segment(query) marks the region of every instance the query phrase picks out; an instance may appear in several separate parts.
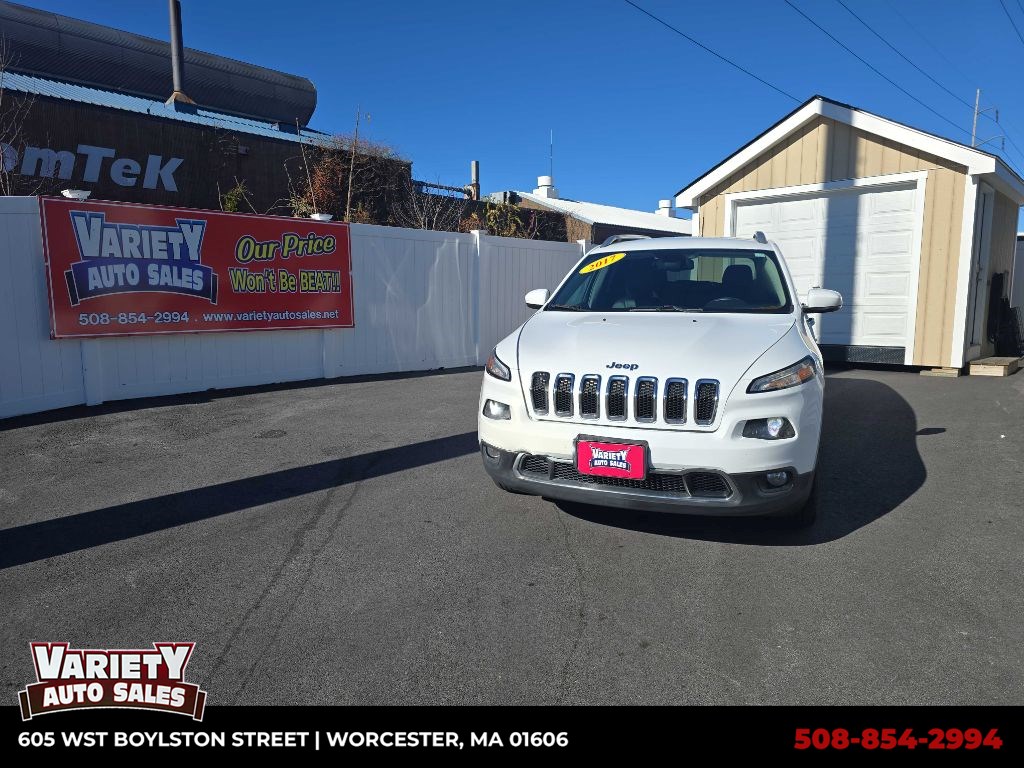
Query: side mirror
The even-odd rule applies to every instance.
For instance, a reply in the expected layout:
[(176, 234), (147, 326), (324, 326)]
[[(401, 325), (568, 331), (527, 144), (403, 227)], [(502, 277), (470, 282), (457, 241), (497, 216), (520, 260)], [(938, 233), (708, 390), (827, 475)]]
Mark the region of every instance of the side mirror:
[(803, 310), (808, 313), (825, 313), (837, 311), (842, 308), (843, 304), (842, 296), (836, 291), (816, 287), (809, 290), (803, 302)]
[(525, 295), (525, 302), (527, 306), (534, 309), (538, 309), (548, 302), (550, 295), (549, 289), (533, 289)]

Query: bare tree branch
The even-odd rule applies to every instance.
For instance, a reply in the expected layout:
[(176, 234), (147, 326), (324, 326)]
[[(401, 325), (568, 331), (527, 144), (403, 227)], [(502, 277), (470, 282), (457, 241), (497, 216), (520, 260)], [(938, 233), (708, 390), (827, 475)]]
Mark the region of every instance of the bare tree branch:
[(394, 224), (401, 227), (429, 230), (456, 232), (460, 230), (460, 225), (466, 213), (467, 204), (465, 199), (454, 196), (430, 194), (424, 191), (409, 178), (403, 197), (391, 209), (391, 218)]
[[(340, 220), (348, 207), (352, 222), (387, 224), (390, 209), (404, 193), (408, 182), (408, 166), (391, 147), (368, 140), (361, 134), (357, 144), (354, 137), (339, 135), (302, 144), (300, 157), (292, 158), (284, 164), (288, 178), (289, 204), (294, 215), (305, 216), (316, 211), (330, 213)], [(348, 201), (351, 184), (351, 208)]]
[(28, 143), (24, 129), (25, 122), (35, 100), (31, 95), (7, 89), (7, 75), (12, 59), (12, 53), (6, 39), (0, 38), (0, 195), (4, 196), (37, 194), (47, 186), (47, 181), (27, 178), (20, 173), (19, 158), (24, 157), (24, 150)]

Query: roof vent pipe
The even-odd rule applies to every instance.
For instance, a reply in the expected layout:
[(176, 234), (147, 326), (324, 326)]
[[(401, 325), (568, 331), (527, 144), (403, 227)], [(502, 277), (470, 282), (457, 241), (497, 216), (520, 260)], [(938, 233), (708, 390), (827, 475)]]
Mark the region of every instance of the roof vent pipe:
[(186, 111), (195, 111), (195, 102), (186, 95), (184, 83), (184, 52), (182, 38), (182, 29), (180, 0), (169, 0), (170, 41), (173, 91), (166, 104), (175, 109), (182, 109)]
[(538, 187), (534, 190), (534, 194), (541, 197), (552, 199), (559, 199), (558, 191), (553, 185), (553, 176), (538, 176)]
[(658, 207), (657, 214), (669, 217), (675, 217), (675, 212), (672, 199), (662, 199), (658, 201)]

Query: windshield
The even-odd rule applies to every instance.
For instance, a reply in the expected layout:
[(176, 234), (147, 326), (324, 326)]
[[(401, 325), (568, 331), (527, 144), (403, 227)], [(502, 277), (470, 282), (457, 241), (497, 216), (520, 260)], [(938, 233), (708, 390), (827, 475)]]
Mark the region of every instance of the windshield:
[(665, 249), (596, 254), (584, 260), (557, 292), (546, 307), (547, 311), (586, 311), (609, 312), (644, 311), (672, 311), (750, 313), (785, 313), (791, 311), (789, 295), (774, 253), (770, 251), (732, 250)]

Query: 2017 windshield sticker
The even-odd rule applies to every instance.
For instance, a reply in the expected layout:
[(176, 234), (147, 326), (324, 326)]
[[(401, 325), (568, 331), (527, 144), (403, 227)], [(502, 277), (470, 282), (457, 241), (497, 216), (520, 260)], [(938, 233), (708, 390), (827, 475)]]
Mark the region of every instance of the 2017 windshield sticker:
[(604, 268), (621, 260), (627, 255), (623, 252), (609, 254), (589, 263), (579, 270), (579, 274), (586, 274)]

